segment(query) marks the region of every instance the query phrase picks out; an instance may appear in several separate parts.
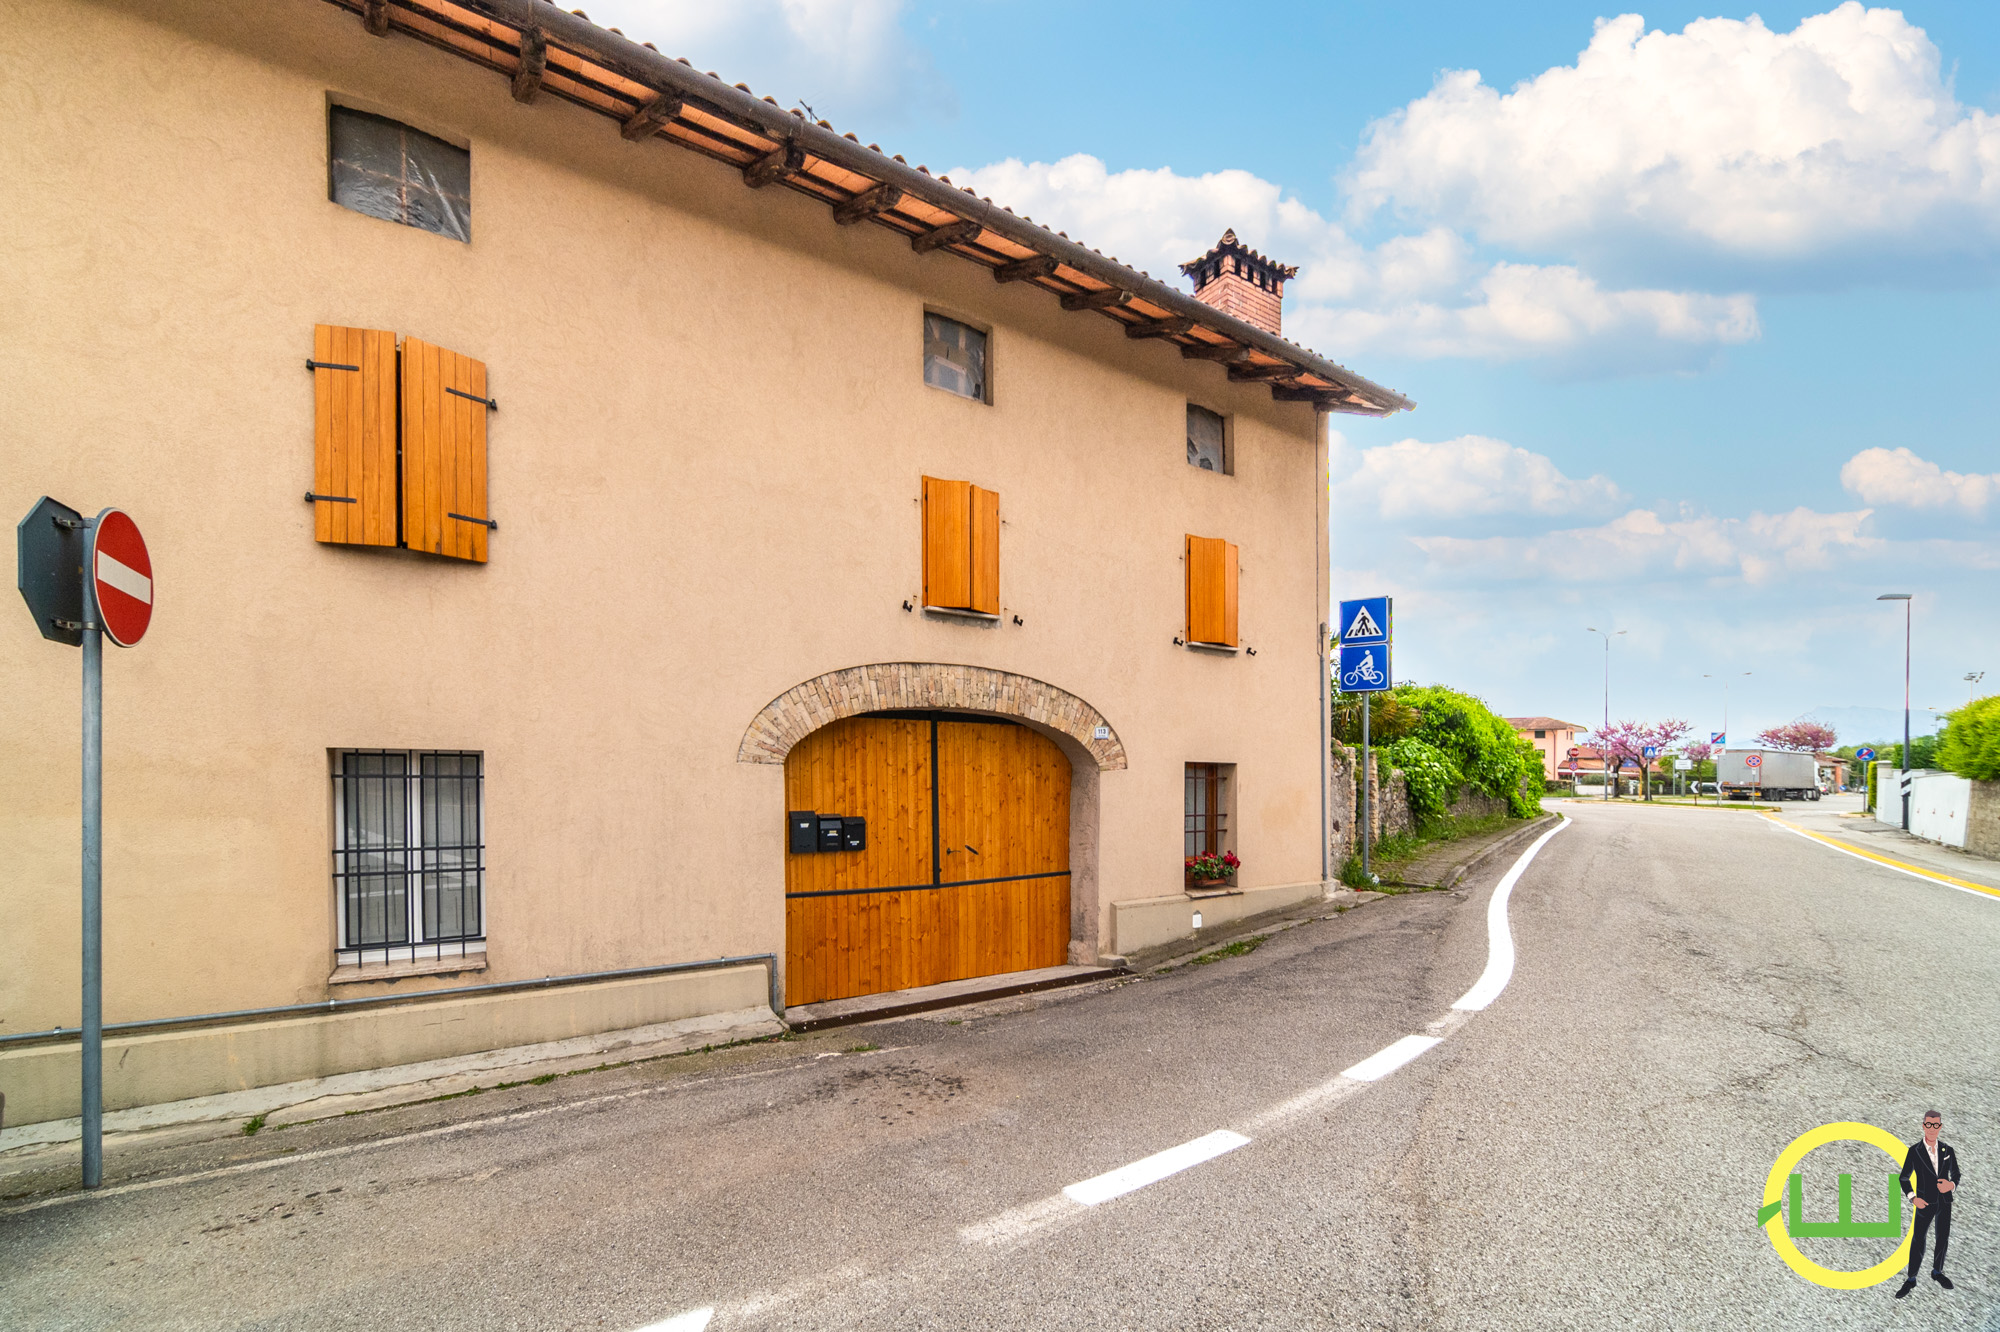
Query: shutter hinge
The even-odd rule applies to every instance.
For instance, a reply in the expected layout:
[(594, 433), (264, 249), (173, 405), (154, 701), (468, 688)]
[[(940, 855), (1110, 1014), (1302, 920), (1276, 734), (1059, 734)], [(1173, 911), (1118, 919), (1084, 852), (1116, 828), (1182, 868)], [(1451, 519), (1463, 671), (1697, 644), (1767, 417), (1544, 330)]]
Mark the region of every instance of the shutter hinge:
[(484, 405), (490, 410), (497, 411), (497, 401), (490, 398), (482, 398), (475, 394), (454, 388), (447, 387), (446, 392)]
[(307, 368), (311, 371), (323, 369), (360, 372), (361, 366), (355, 365), (326, 362), (320, 362), (308, 357), (305, 362)]
[(303, 497), (308, 502), (333, 502), (354, 504), (358, 502), (356, 498), (317, 494), (308, 490)]
[(497, 521), (489, 519), (473, 517), (456, 513), (448, 513), (448, 517), (462, 521), (482, 525), (491, 530), (497, 531), (498, 525)]

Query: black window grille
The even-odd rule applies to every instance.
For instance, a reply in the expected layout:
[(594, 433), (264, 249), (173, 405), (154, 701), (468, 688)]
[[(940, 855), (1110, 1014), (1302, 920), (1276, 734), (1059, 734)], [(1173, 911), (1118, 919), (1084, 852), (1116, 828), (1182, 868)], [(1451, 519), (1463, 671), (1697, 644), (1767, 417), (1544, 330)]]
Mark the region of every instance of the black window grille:
[(463, 955), (483, 950), (483, 757), (476, 752), (340, 751), (334, 773), (336, 815), (333, 872), (339, 919), (339, 963), (361, 965)]
[(470, 184), (469, 151), (384, 117), (336, 106), (329, 109), (331, 201), (356, 211), (462, 241), (470, 241)]
[(1224, 473), (1229, 472), (1224, 417), (1214, 412), (1191, 403), (1187, 407), (1187, 446), (1186, 459), (1189, 465), (1213, 472)]
[(1207, 854), (1220, 854), (1228, 849), (1227, 834), (1228, 765), (1189, 763), (1185, 768), (1185, 856), (1190, 858)]

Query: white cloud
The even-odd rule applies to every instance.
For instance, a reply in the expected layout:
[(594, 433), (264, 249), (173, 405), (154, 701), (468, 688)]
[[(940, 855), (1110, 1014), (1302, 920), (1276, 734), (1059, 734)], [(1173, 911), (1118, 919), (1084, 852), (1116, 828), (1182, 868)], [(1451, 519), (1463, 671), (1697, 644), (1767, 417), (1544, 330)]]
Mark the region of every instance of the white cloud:
[(1870, 551), (1883, 544), (1865, 531), (1872, 510), (1825, 514), (1802, 507), (1780, 514), (1753, 513), (1743, 519), (1696, 516), (1665, 520), (1653, 510), (1636, 509), (1602, 525), (1523, 537), (1463, 538), (1435, 536), (1411, 538), (1437, 565), (1476, 573), (1482, 578), (1568, 582), (1636, 582), (1663, 577), (1739, 578), (1750, 585), (1769, 582), (1783, 573), (1830, 568), (1837, 556)]
[(1364, 508), (1391, 522), (1413, 517), (1447, 518), (1496, 514), (1557, 514), (1606, 509), (1624, 498), (1617, 485), (1601, 475), (1579, 480), (1565, 475), (1549, 458), (1492, 438), (1472, 435), (1435, 443), (1409, 439), (1363, 451), (1353, 472), (1334, 484), (1343, 509)]
[(1906, 506), (1916, 508), (1960, 508), (1971, 514), (1981, 514), (1990, 500), (2000, 495), (2000, 474), (1963, 474), (1942, 469), (1939, 465), (1922, 458), (1904, 446), (1893, 450), (1877, 447), (1860, 451), (1841, 468), (1840, 476), (1843, 486), (1869, 504)]
[(1664, 237), (1743, 258), (1796, 258), (1864, 247), (1991, 253), (2000, 234), (2000, 117), (1958, 105), (1940, 71), (1939, 51), (1901, 12), (1849, 3), (1775, 33), (1759, 19), (1698, 19), (1679, 33), (1647, 32), (1639, 14), (1604, 20), (1574, 66), (1553, 68), (1503, 94), (1469, 70), (1447, 72), (1428, 94), (1371, 127), (1350, 179), (1356, 206), (1436, 219), (1498, 244), (1603, 251), (1607, 237), (1645, 245)]
[(734, 0), (726, 5), (707, 0), (585, 0), (590, 18), (601, 26), (616, 27), (635, 41), (650, 41), (670, 56), (687, 58), (733, 83), (742, 82), (788, 106), (800, 98), (841, 129), (867, 133), (858, 116), (900, 119), (915, 107), (948, 114), (956, 110), (952, 93), (929, 57), (902, 29), (904, 0)]
[(1184, 177), (1169, 169), (1109, 171), (1101, 160), (1081, 153), (1053, 163), (1004, 162), (951, 172), (952, 180), (1143, 269), (1179, 283), (1178, 264), (1205, 251), (1225, 229), (1233, 227), (1246, 243), (1302, 270), (1287, 290), (1287, 332), (1339, 357), (1379, 352), (1425, 357), (1462, 356), (1494, 360), (1589, 355), (1602, 364), (1645, 365), (1705, 359), (1715, 347), (1756, 338), (1760, 327), (1752, 297), (1658, 290), (1608, 290), (1574, 267), (1479, 262), (1461, 236), (1443, 228), (1395, 237), (1371, 249), (1270, 182), (1240, 169)]

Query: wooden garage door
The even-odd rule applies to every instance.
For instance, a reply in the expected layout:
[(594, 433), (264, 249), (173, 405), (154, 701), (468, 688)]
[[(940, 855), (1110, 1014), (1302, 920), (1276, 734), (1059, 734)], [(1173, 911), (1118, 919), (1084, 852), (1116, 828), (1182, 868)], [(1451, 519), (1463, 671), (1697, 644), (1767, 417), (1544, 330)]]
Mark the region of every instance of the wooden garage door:
[(1060, 964), (1067, 960), (1069, 929), (1069, 762), (1054, 743), (1023, 726), (953, 716), (903, 713), (847, 718), (810, 735), (794, 747), (786, 762), (787, 809), (866, 818), (868, 845), (862, 852), (787, 854), (787, 1005), (797, 1005)]

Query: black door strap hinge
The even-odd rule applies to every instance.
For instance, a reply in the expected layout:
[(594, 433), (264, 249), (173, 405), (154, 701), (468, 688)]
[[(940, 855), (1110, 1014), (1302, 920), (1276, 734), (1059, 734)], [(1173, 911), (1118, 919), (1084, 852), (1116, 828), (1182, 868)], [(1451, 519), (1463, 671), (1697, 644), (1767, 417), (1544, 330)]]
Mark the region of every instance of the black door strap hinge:
[(353, 504), (358, 502), (355, 498), (318, 494), (310, 491), (305, 493), (304, 498), (308, 502), (332, 502)]
[(495, 520), (473, 517), (456, 513), (448, 513), (447, 517), (484, 526), (491, 530), (497, 530), (498, 524)]
[(497, 411), (497, 401), (490, 398), (483, 398), (471, 393), (455, 388), (447, 387), (446, 392), (482, 404), (490, 410)]
[(308, 357), (305, 363), (307, 368), (314, 371), (323, 369), (360, 372), (361, 367), (357, 365), (344, 364), (327, 362), (320, 362)]

